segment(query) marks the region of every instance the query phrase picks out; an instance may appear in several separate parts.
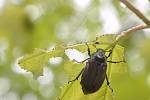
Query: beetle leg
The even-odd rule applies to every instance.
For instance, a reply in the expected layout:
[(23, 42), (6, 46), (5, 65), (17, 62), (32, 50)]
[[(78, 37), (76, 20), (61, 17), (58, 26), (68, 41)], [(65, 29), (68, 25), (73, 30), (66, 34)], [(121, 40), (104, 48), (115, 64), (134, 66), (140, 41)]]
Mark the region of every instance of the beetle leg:
[(108, 61), (106, 62), (113, 63), (118, 63), (125, 62), (125, 60), (121, 61)]
[(88, 49), (88, 55), (91, 57), (90, 49), (87, 43), (86, 44), (86, 45)]
[(109, 53), (107, 57), (106, 55), (106, 58), (109, 58), (112, 53), (112, 48), (109, 52), (108, 50)]
[(72, 60), (78, 63), (83, 63), (89, 59), (91, 58), (88, 58), (80, 62), (75, 60), (75, 59)]
[(113, 90), (111, 86), (110, 87), (110, 83), (106, 74), (106, 78), (107, 84), (112, 92), (113, 92)]
[(70, 81), (68, 81), (68, 85), (70, 82), (73, 82), (77, 80), (78, 80), (78, 79), (82, 73), (84, 69), (84, 67), (80, 72), (76, 78)]

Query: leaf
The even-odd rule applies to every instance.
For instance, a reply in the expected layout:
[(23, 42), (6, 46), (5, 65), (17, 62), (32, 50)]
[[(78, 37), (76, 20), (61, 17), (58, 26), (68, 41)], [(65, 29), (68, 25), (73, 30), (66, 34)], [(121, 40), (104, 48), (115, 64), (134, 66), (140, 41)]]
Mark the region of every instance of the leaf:
[(45, 51), (41, 49), (35, 49), (32, 54), (27, 55), (23, 57), (23, 58), (19, 60), (19, 63), (18, 63), (21, 67), (22, 68), (33, 73), (34, 77), (36, 78), (41, 75), (42, 75), (43, 71), (44, 64), (48, 61), (48, 53)]
[[(107, 47), (111, 44), (112, 44), (116, 37), (116, 34), (105, 34), (107, 35), (103, 35), (95, 38), (97, 39), (91, 42), (87, 42), (89, 47), (90, 47), (90, 51), (93, 52), (95, 52), (97, 47), (98, 48), (106, 49), (106, 47)], [(86, 43), (77, 43), (79, 44), (68, 45), (68, 47), (66, 48), (70, 49), (68, 48), (72, 49), (76, 49), (80, 51), (81, 52), (86, 52), (87, 50), (87, 48)]]
[(48, 62), (49, 58), (53, 57), (60, 56), (63, 54), (64, 54), (63, 49), (53, 50), (48, 52), (48, 51), (41, 49), (36, 49), (33, 51), (34, 52), (30, 54), (25, 56), (21, 59), (20, 59), (18, 63), (20, 66), (22, 68), (28, 71), (33, 73), (34, 78), (38, 78), (39, 76), (43, 75), (43, 71), (44, 65)]
[(84, 66), (84, 64), (80, 64), (70, 61), (68, 61), (64, 63), (64, 69), (66, 72), (69, 78), (69, 80), (73, 80), (80, 72)]
[[(63, 88), (62, 86), (61, 93), (59, 99), (62, 100), (113, 100), (113, 95), (111, 91), (107, 85), (105, 80), (101, 88), (96, 92), (88, 95), (84, 95), (82, 91), (82, 89), (80, 83), (80, 79), (77, 80), (71, 83), (63, 85), (65, 86)], [(64, 68), (69, 77), (69, 80), (75, 79), (76, 77), (85, 65), (86, 64), (80, 64), (73, 62), (66, 62), (64, 66)], [(115, 35), (104, 35), (106, 36), (101, 36), (97, 38), (96, 42), (98, 42), (101, 44), (96, 44), (96, 48), (100, 48), (104, 49), (110, 45), (115, 39)], [(124, 48), (122, 46), (116, 45), (113, 51), (112, 55), (108, 60), (116, 61), (125, 60), (123, 59), (124, 55)], [(118, 63), (116, 64), (108, 64), (108, 68), (107, 72), (109, 80), (111, 80), (110, 74), (117, 72), (121, 72), (120, 70), (124, 71), (122, 70), (124, 70), (123, 64), (125, 63)], [(77, 49), (82, 52), (85, 51), (87, 51), (87, 48), (85, 44), (81, 44), (79, 45), (75, 45), (75, 47), (71, 46), (76, 49)], [(90, 51), (92, 47), (92, 54), (96, 50), (92, 43), (90, 45), (89, 43)], [(95, 40), (93, 43), (94, 44)], [(119, 66), (117, 65), (120, 64)]]
[[(113, 51), (111, 61), (119, 62), (120, 61), (125, 61), (124, 54), (124, 47), (120, 46), (121, 45), (116, 45)], [(123, 73), (127, 71), (126, 65), (127, 66), (125, 62), (120, 62), (122, 63), (116, 63), (118, 64), (112, 63), (111, 68), (111, 73)]]
[(97, 41), (100, 45), (104, 45), (102, 44), (107, 45), (108, 45), (112, 43), (115, 39), (116, 38), (116, 34), (107, 34), (97, 37), (96, 38), (96, 43)]
[(106, 84), (104, 81), (105, 85), (104, 83), (103, 86), (96, 92), (92, 94), (86, 95), (84, 95), (81, 88), (80, 81), (78, 80), (71, 83), (67, 84), (66, 83), (62, 89), (59, 99), (62, 100), (113, 100), (111, 99), (106, 99), (109, 98), (113, 98), (111, 93), (112, 93), (109, 89), (108, 90)]
[[(68, 84), (67, 82), (63, 87), (62, 86), (61, 93), (59, 99), (62, 100), (113, 100), (112, 92), (111, 91), (106, 84), (106, 81), (105, 81), (100, 89), (96, 92), (88, 95), (84, 95), (82, 91), (82, 89), (80, 84), (80, 80), (81, 79), (77, 80)], [(85, 65), (86, 64), (79, 64), (72, 62), (67, 62), (66, 61), (65, 66), (64, 68), (69, 77), (69, 80), (73, 80), (79, 73)]]

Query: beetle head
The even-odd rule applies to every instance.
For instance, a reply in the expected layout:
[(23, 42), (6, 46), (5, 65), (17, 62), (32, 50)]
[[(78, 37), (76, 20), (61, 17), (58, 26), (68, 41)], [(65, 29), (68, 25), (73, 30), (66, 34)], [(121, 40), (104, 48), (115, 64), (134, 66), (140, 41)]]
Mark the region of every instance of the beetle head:
[(97, 50), (93, 56), (96, 61), (104, 62), (106, 58), (105, 54), (103, 49), (97, 49)]

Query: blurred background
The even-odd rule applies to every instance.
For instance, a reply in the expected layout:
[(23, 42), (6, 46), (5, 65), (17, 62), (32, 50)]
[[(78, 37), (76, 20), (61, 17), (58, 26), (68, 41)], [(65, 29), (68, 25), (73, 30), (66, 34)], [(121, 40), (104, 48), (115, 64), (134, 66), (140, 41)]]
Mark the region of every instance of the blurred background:
[[(74, 43), (94, 40), (97, 35), (108, 34), (108, 33), (115, 34), (143, 22), (134, 15), (134, 14), (117, 0), (0, 0), (0, 100), (54, 100), (58, 96), (60, 92), (60, 88), (67, 80), (67, 76), (65, 73), (63, 68), (64, 62), (62, 58), (56, 58), (50, 59), (48, 64), (44, 68), (44, 76), (39, 77), (37, 80), (33, 79), (32, 74), (21, 69), (17, 64), (17, 59), (22, 56), (33, 51), (34, 48), (39, 48), (48, 49), (58, 43)], [(115, 100), (150, 100), (150, 35), (150, 28), (145, 30), (136, 32), (125, 38), (121, 43), (121, 45), (125, 46), (125, 55), (127, 62), (127, 67), (125, 73), (117, 73), (113, 74), (115, 77), (111, 81), (112, 86), (114, 90)], [(150, 2), (147, 0), (132, 0), (135, 6), (139, 9), (150, 19)]]

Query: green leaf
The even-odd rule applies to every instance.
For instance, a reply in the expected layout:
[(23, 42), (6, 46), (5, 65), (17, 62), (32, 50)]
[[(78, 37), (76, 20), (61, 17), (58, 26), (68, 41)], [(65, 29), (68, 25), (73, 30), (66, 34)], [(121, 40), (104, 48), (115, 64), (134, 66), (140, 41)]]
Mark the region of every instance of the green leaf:
[(36, 78), (41, 75), (42, 75), (43, 71), (44, 64), (48, 61), (48, 54), (45, 50), (39, 49), (35, 49), (32, 54), (27, 55), (23, 57), (23, 58), (19, 60), (19, 63), (18, 63), (21, 67), (22, 68), (33, 73), (34, 77)]
[(68, 61), (64, 63), (64, 69), (67, 74), (69, 78), (69, 80), (73, 80), (80, 72), (84, 66), (84, 64), (80, 64), (70, 61)]
[[(101, 88), (96, 92), (88, 95), (84, 95), (82, 91), (82, 89), (80, 84), (80, 80), (81, 79), (77, 80), (68, 84), (67, 82), (63, 87), (62, 86), (61, 93), (59, 99), (62, 100), (113, 100), (113, 95), (111, 91), (107, 85), (105, 80)], [(72, 62), (67, 63), (66, 61), (67, 64), (64, 64), (68, 66), (65, 66), (65, 70), (69, 77), (69, 80), (71, 80), (75, 78), (79, 73), (85, 65), (86, 64), (79, 64)], [(70, 69), (69, 67), (70, 64)]]
[(112, 43), (112, 41), (113, 43), (116, 37), (116, 34), (107, 34), (97, 37), (96, 38), (96, 42), (99, 42), (100, 45), (108, 45)]
[[(121, 61), (125, 61), (124, 54), (124, 47), (120, 46), (121, 45), (116, 45), (114, 49), (112, 54), (111, 61), (115, 61), (116, 62)], [(112, 63), (111, 66), (111, 73), (117, 73), (117, 74), (126, 72), (127, 70), (126, 66), (127, 66), (125, 62), (120, 62), (122, 63), (116, 63), (118, 64)]]
[[(78, 79), (77, 81), (67, 84), (66, 83), (62, 89), (59, 99), (62, 100), (86, 100), (84, 99), (89, 100), (108, 100), (109, 97), (109, 99), (109, 100), (113, 100), (111, 99), (110, 98), (114, 98), (112, 96), (112, 92), (111, 91), (107, 86), (105, 81), (103, 85), (101, 88), (102, 89), (98, 89), (100, 90), (92, 94), (88, 95), (84, 95), (81, 88), (80, 82)], [(86, 64), (79, 64), (75, 62), (67, 61), (69, 62), (65, 62), (64, 67), (65, 70), (69, 77), (69, 80), (73, 80), (80, 72), (85, 65)]]
[(28, 71), (33, 73), (34, 78), (36, 78), (42, 75), (43, 75), (43, 71), (44, 65), (48, 62), (49, 58), (53, 57), (57, 57), (57, 56), (59, 57), (63, 55), (64, 53), (63, 49), (53, 50), (52, 51), (48, 51), (41, 49), (36, 49), (33, 51), (34, 52), (30, 54), (25, 56), (21, 59), (20, 59), (18, 63), (20, 66), (22, 68)]
[(86, 95), (84, 95), (81, 88), (80, 81), (78, 80), (71, 83), (67, 84), (66, 83), (62, 89), (59, 99), (62, 100), (113, 100), (112, 92), (109, 90), (106, 84), (106, 82), (104, 82), (103, 86), (96, 92), (92, 94)]
[[(107, 35), (103, 35), (95, 38), (97, 39), (91, 42), (87, 42), (89, 47), (90, 47), (90, 51), (93, 52), (97, 51), (96, 50), (96, 48), (100, 48), (105, 49), (111, 44), (113, 43), (116, 37), (116, 34), (105, 34)], [(77, 44), (69, 45), (68, 44), (67, 49), (76, 49), (80, 51), (81, 52), (86, 52), (87, 50), (87, 48), (86, 43), (79, 43)]]
[[(96, 92), (88, 95), (84, 95), (82, 91), (82, 89), (80, 83), (80, 77), (79, 80), (77, 80), (71, 83), (63, 85), (65, 86), (63, 87), (62, 87), (60, 96), (59, 97), (60, 100), (113, 100), (113, 95), (111, 91), (107, 85), (105, 80), (101, 88)], [(104, 49), (106, 48), (115, 41), (115, 35), (105, 35), (97, 38), (97, 40), (90, 43), (88, 42), (90, 49), (93, 52), (91, 53), (95, 52), (96, 49), (97, 48), (101, 48)], [(64, 68), (67, 74), (68, 74), (69, 80), (75, 79), (75, 78), (79, 73), (85, 65), (86, 64), (80, 64), (73, 62), (66, 62), (64, 66)], [(115, 61), (120, 61), (124, 60), (124, 48), (122, 46), (116, 45), (113, 50), (112, 54), (108, 60)], [(114, 64), (115, 63), (112, 63), (108, 64), (107, 72), (109, 80), (110, 82), (111, 78), (111, 74), (118, 72), (124, 72), (125, 68), (124, 63), (120, 63)], [(88, 51), (87, 50), (87, 48), (85, 44), (83, 43), (79, 44), (73, 46), (72, 44), (72, 48), (77, 49), (82, 52)], [(94, 42), (99, 42), (99, 44), (95, 44), (96, 43)], [(96, 48), (93, 45), (94, 43), (96, 46)], [(108, 53), (107, 54), (108, 56)]]

